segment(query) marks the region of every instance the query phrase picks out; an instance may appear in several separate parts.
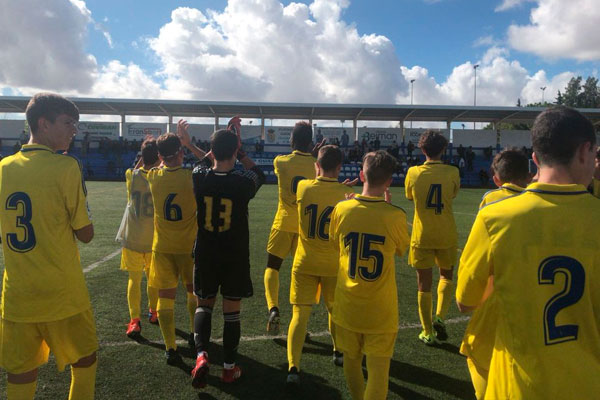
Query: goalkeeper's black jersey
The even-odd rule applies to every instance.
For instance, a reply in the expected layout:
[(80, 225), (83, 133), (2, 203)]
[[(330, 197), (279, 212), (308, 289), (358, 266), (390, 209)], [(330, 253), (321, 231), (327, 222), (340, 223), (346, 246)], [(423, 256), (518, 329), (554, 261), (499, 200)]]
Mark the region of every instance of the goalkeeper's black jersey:
[(202, 166), (197, 166), (193, 172), (194, 191), (197, 204), (197, 213), (198, 229), (196, 251), (220, 252), (231, 255), (232, 252), (240, 252), (247, 253), (249, 244), (248, 204), (265, 180), (265, 176), (258, 166), (243, 171), (239, 170), (232, 170), (228, 172), (218, 172)]

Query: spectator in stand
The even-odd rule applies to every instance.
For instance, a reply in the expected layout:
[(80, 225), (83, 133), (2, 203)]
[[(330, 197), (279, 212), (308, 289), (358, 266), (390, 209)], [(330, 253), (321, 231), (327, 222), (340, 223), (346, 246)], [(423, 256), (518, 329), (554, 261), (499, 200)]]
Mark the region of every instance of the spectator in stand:
[(412, 158), (412, 155), (415, 147), (411, 140), (410, 142), (409, 140), (407, 147), (407, 156), (410, 158)]
[(398, 159), (399, 155), (399, 147), (396, 141), (394, 141), (391, 146), (387, 149), (388, 153), (389, 153), (396, 159)]
[(465, 150), (461, 143), (457, 149), (457, 153), (460, 158), (464, 158), (465, 156)]
[(340, 147), (340, 142), (338, 138), (336, 137), (334, 137), (333, 140), (333, 144), (339, 147)]
[(493, 149), (492, 146), (488, 146), (488, 147), (484, 149), (484, 155), (487, 161), (490, 161), (492, 158), (493, 153)]
[(381, 143), (379, 137), (376, 137), (376, 138), (373, 143), (373, 149), (376, 151), (380, 149)]
[(87, 157), (87, 155), (89, 151), (89, 146), (90, 142), (89, 135), (90, 135), (89, 132), (85, 131), (84, 136), (82, 142), (81, 153), (81, 157), (83, 158)]
[(347, 130), (343, 130), (343, 133), (341, 139), (341, 144), (344, 149), (348, 147), (349, 141), (349, 137), (346, 131)]
[(484, 169), (480, 169), (479, 173), (479, 177), (481, 185), (484, 188), (489, 186), (489, 174)]
[(465, 167), (466, 163), (464, 157), (460, 157), (458, 163), (459, 173), (461, 178), (465, 177), (464, 176)]
[(315, 142), (317, 143), (321, 143), (323, 140), (323, 136), (320, 128), (318, 128), (317, 133), (317, 135), (315, 137)]
[(368, 143), (366, 138), (363, 137), (362, 141), (361, 142), (361, 150), (362, 154), (365, 154), (368, 147)]
[(19, 140), (22, 146), (28, 143), (29, 142), (29, 138), (25, 130), (22, 130), (21, 134), (19, 136)]
[(469, 171), (473, 171), (473, 163), (475, 156), (475, 154), (472, 148), (472, 146), (469, 146), (467, 150), (465, 155), (466, 155), (467, 170)]

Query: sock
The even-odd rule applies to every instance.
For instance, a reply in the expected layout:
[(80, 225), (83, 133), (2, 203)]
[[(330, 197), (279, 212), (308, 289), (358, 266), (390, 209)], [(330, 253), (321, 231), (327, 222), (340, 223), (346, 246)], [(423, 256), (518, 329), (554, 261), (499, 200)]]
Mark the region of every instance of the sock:
[(195, 311), (194, 324), (194, 332), (195, 346), (197, 354), (204, 351), (208, 352), (208, 348), (210, 341), (211, 332), (212, 324), (211, 326), (212, 318), (212, 308), (208, 307), (198, 306)]
[(334, 352), (337, 351), (335, 331), (335, 324), (332, 319), (332, 316), (331, 311), (328, 315), (328, 327), (332, 340), (333, 348)]
[(224, 364), (235, 364), (241, 333), (240, 311), (235, 311), (237, 312), (223, 313), (224, 318), (223, 335)]
[(147, 289), (148, 305), (149, 310), (156, 311), (157, 309), (158, 297), (159, 299), (158, 293), (158, 289), (147, 285)]
[(195, 322), (195, 314), (197, 306), (197, 301), (196, 297), (194, 293), (187, 292), (187, 309), (189, 314), (190, 324), (190, 332), (194, 332)]
[(452, 281), (444, 278), (440, 278), (437, 289), (437, 299), (436, 316), (440, 317), (441, 319), (445, 319), (449, 308), (452, 302), (453, 286)]
[(131, 320), (138, 318), (140, 318), (141, 289), (142, 271), (129, 271), (129, 275), (127, 291), (127, 297), (129, 309), (130, 317)]
[(77, 368), (71, 367), (71, 382), (69, 400), (80, 400), (93, 399), (94, 397), (96, 376), (97, 362), (96, 360), (91, 366), (83, 368)]
[(344, 363), (343, 367), (347, 385), (351, 395), (352, 400), (363, 400), (365, 387), (364, 380), (364, 376), (362, 370), (362, 357), (356, 358), (349, 358), (346, 354), (344, 358)]
[(385, 400), (387, 396), (389, 376), (390, 358), (388, 357), (381, 357), (367, 356), (367, 370), (368, 376), (365, 394), (364, 397), (365, 400)]
[(307, 326), (312, 307), (307, 305), (293, 305), (293, 311), (292, 318), (289, 325), (287, 342), (288, 368), (288, 372), (292, 367), (296, 367), (299, 372), (300, 369), (300, 362), (302, 353), (303, 345), (305, 341)]
[(7, 400), (33, 400), (35, 393), (37, 384), (37, 380), (31, 383), (21, 384), (16, 384), (7, 382), (7, 386), (6, 390)]
[(157, 306), (159, 325), (165, 344), (167, 350), (177, 348), (175, 334), (174, 307), (175, 300), (167, 298), (160, 297)]
[(432, 334), (432, 296), (431, 292), (422, 292), (418, 291), (418, 308), (420, 320), (424, 331), (428, 335)]
[(265, 294), (269, 311), (274, 307), (278, 307), (279, 281), (279, 271), (273, 268), (266, 267), (264, 277)]

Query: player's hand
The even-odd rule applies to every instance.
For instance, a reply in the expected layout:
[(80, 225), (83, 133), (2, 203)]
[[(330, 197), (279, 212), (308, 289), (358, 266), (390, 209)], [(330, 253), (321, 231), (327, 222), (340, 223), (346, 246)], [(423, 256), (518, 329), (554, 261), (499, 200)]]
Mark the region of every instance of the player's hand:
[(314, 157), (317, 157), (318, 155), (319, 150), (326, 144), (326, 138), (323, 138), (323, 140), (315, 145), (312, 150), (311, 153)]
[(187, 121), (182, 119), (180, 119), (177, 124), (177, 135), (181, 141), (182, 144), (187, 147), (191, 144), (191, 139), (188, 130), (189, 125)]
[(238, 149), (241, 148), (242, 144), (241, 137), (241, 120), (239, 116), (235, 116), (228, 122), (227, 129), (235, 132), (238, 138)]
[(348, 200), (353, 199), (356, 195), (356, 193), (346, 193), (345, 196), (346, 200)]
[(350, 187), (354, 186), (358, 183), (359, 179), (360, 178), (355, 178), (354, 180), (350, 180), (349, 177), (342, 182), (342, 184)]
[(387, 188), (384, 193), (384, 198), (387, 203), (391, 204), (392, 196), (390, 191), (389, 188)]

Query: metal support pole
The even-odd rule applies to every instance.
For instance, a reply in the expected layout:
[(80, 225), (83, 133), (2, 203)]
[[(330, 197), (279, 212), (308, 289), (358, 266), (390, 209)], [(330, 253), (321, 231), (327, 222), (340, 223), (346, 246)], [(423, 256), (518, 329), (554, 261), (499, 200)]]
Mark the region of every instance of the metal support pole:
[(125, 114), (121, 114), (121, 121), (119, 127), (119, 136), (122, 137), (124, 136), (125, 132), (125, 127), (126, 121)]
[(171, 132), (171, 128), (173, 123), (173, 116), (169, 114), (168, 117), (167, 129), (166, 132)]
[(359, 139), (358, 127), (357, 120), (355, 119), (353, 119), (353, 125), (354, 141), (358, 141)]
[(261, 117), (261, 140), (265, 140), (265, 118), (263, 117)]
[(215, 116), (214, 121), (214, 131), (217, 132), (215, 131), (219, 130), (219, 117), (217, 116)]

